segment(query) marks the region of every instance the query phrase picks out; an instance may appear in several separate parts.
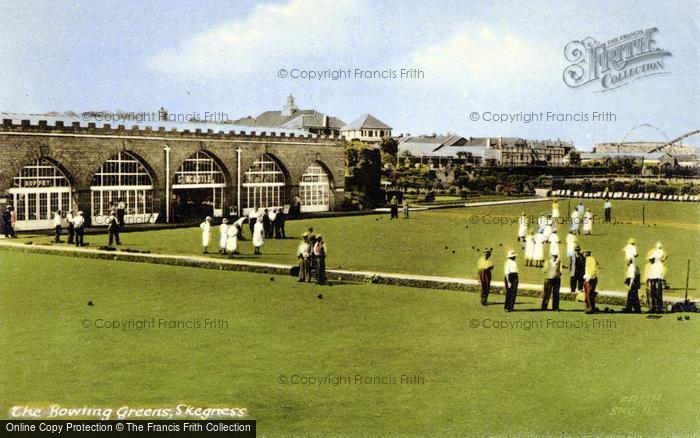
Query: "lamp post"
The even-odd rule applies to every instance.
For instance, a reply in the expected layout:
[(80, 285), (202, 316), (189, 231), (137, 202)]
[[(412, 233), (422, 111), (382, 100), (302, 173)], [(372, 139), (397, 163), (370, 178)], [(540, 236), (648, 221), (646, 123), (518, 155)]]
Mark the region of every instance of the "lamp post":
[(170, 223), (170, 215), (171, 211), (170, 204), (171, 200), (170, 191), (170, 181), (169, 177), (170, 173), (170, 147), (166, 144), (163, 149), (165, 153), (165, 189), (166, 211), (166, 223)]
[(241, 202), (241, 152), (242, 152), (239, 146), (236, 151), (237, 153), (237, 213), (239, 217), (242, 217)]

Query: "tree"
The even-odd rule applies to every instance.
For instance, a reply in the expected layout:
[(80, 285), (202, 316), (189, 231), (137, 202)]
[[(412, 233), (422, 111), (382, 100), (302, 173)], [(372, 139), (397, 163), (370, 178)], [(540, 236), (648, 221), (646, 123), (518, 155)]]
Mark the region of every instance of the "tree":
[(395, 160), (398, 152), (398, 142), (395, 138), (391, 137), (384, 137), (380, 144), (380, 150)]
[(571, 151), (569, 154), (569, 161), (570, 165), (580, 165), (581, 163), (581, 157), (580, 152), (576, 151)]

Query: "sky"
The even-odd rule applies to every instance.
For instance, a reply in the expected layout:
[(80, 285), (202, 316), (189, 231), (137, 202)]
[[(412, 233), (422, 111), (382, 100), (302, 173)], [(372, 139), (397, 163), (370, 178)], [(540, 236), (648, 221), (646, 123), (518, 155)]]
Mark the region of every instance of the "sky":
[[(666, 141), (700, 127), (700, 1), (602, 1), (580, 2), (544, 1), (411, 1), (339, 0), (201, 1), (195, 2), (147, 1), (98, 2), (78, 1), (0, 1), (0, 111), (22, 113), (57, 111), (155, 111), (163, 105), (171, 114), (219, 114), (232, 119), (280, 109), (291, 92), (300, 108), (318, 110), (348, 122), (369, 112), (394, 128), (394, 134), (454, 133), (468, 137), (509, 136), (573, 141), (577, 147), (586, 151), (599, 142), (630, 140)], [(571, 63), (563, 53), (568, 43), (591, 37), (600, 42), (653, 27), (655, 46), (671, 53), (661, 58), (664, 72), (629, 82), (626, 86), (601, 92), (600, 80), (574, 89), (563, 83), (564, 71)], [(351, 70), (349, 77), (312, 79), (297, 77), (306, 74)], [(399, 78), (357, 77), (357, 72), (394, 72)], [(419, 69), (423, 75), (412, 79), (400, 77), (401, 69)], [(543, 115), (525, 122), (527, 114)], [(496, 115), (505, 114), (506, 121), (495, 121)], [(687, 143), (700, 145), (697, 135)], [(594, 112), (603, 114), (593, 122)]]

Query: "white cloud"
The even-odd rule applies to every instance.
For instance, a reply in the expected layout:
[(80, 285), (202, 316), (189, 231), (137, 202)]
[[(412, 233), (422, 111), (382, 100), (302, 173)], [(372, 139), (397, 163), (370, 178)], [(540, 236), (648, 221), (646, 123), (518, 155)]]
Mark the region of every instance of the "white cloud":
[(499, 28), (468, 22), (459, 27), (457, 31), (439, 43), (417, 49), (413, 54), (413, 64), (426, 71), (426, 78), (441, 86), (448, 85), (461, 91), (466, 95), (471, 95), (480, 89), (499, 90), (541, 82), (548, 76), (560, 76), (556, 71), (559, 59), (551, 59), (562, 51), (548, 48), (540, 41), (534, 41), (531, 36), (525, 36), (518, 34), (507, 28)]
[(177, 77), (217, 77), (241, 74), (260, 73), (261, 66), (270, 65), (271, 70), (289, 66), (283, 64), (318, 58), (327, 59), (352, 41), (353, 33), (347, 27), (360, 24), (356, 21), (362, 9), (361, 0), (335, 0), (331, 2), (322, 0), (293, 0), (283, 5), (263, 4), (256, 7), (249, 17), (225, 23), (181, 43), (180, 47), (164, 51), (148, 59), (146, 64), (152, 69)]

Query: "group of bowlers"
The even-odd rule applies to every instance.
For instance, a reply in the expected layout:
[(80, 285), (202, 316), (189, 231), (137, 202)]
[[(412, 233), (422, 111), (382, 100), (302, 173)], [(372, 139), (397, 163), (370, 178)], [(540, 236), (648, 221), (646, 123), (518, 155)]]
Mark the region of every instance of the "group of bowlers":
[[(525, 266), (532, 267), (543, 267), (545, 262), (545, 245), (549, 244), (550, 255), (554, 254), (559, 256), (559, 247), (560, 239), (557, 229), (560, 222), (560, 211), (558, 201), (554, 200), (552, 204), (552, 208), (550, 214), (541, 213), (536, 222), (535, 228), (531, 231), (528, 217), (522, 212), (518, 220), (518, 242), (524, 243), (524, 250)], [(585, 208), (580, 202), (570, 215), (570, 226), (566, 241), (568, 254), (570, 258), (577, 243), (577, 236), (581, 234), (581, 228), (585, 235), (591, 235), (594, 222), (594, 217), (590, 209)], [(605, 221), (609, 223), (611, 215), (611, 205), (608, 200), (605, 205)]]
[[(642, 275), (637, 264), (637, 253), (634, 239), (630, 239), (624, 249), (626, 266), (624, 283), (627, 287), (627, 302), (622, 311), (628, 313), (641, 313), (641, 304), (639, 293), (643, 278), (646, 286), (646, 303), (650, 309), (647, 313), (664, 313), (663, 292), (665, 285), (666, 268), (664, 264), (667, 256), (660, 241), (647, 255), (648, 262)], [(598, 279), (598, 263), (589, 250), (583, 251), (577, 244), (568, 267), (570, 271), (570, 290), (577, 293), (577, 300), (584, 301), (586, 314), (598, 312), (595, 302)], [(544, 280), (541, 310), (548, 310), (550, 297), (552, 301), (552, 310), (559, 311), (561, 279), (563, 266), (560, 257), (556, 254), (552, 254), (542, 267)], [(507, 254), (507, 259), (504, 265), (504, 282), (506, 293), (504, 308), (506, 312), (513, 311), (517, 294), (519, 280), (516, 251), (510, 250)], [(485, 248), (477, 263), (479, 280), (481, 287), (481, 305), (487, 305), (494, 266), (491, 256), (492, 248)]]
[[(224, 218), (219, 226), (219, 253), (231, 258), (240, 254), (238, 250), (239, 242), (245, 240), (243, 229), (244, 224), (248, 222), (255, 254), (260, 256), (262, 247), (267, 239), (271, 238), (280, 239), (286, 238), (285, 229), (286, 215), (282, 208), (263, 209), (253, 208), (249, 213), (238, 218), (235, 222), (231, 223), (228, 218)], [(208, 215), (201, 224), (203, 253), (208, 254), (212, 235), (212, 217)]]
[(326, 262), (327, 248), (326, 243), (321, 235), (313, 233), (313, 227), (303, 234), (297, 249), (297, 254), (299, 274), (298, 282), (311, 282), (314, 278), (318, 284), (322, 285), (327, 282), (326, 267)]
[[(558, 203), (554, 201), (551, 215), (540, 215), (534, 246), (528, 243), (531, 236), (527, 232), (527, 218), (524, 213), (520, 216), (517, 242), (525, 242), (525, 252), (526, 266), (541, 268), (544, 276), (543, 292), (541, 310), (548, 310), (550, 297), (552, 301), (552, 310), (559, 311), (561, 279), (563, 266), (559, 251), (559, 241), (556, 228), (557, 220), (559, 216)], [(646, 287), (646, 303), (650, 309), (648, 313), (664, 313), (663, 292), (665, 284), (666, 268), (664, 264), (668, 256), (660, 241), (647, 254), (647, 263), (642, 277), (637, 262), (638, 254), (635, 240), (630, 238), (623, 249), (625, 264), (625, 284), (628, 290), (626, 304), (622, 312), (641, 313), (641, 305), (639, 294), (643, 277)], [(589, 209), (585, 209), (581, 203), (571, 216), (572, 222), (566, 241), (570, 275), (570, 290), (577, 293), (577, 300), (584, 301), (586, 314), (598, 312), (595, 301), (598, 278), (598, 263), (590, 250), (582, 251), (577, 240), (579, 217), (583, 217), (584, 233), (589, 234), (592, 228), (592, 217)], [(516, 251), (509, 250), (504, 267), (504, 282), (506, 293), (504, 306), (506, 313), (514, 310), (519, 280)], [(478, 274), (481, 287), (481, 305), (487, 305), (494, 265), (492, 259), (492, 248), (485, 248), (477, 263)], [(604, 221), (611, 222), (611, 203), (607, 200), (604, 207)], [(544, 244), (549, 244), (549, 258), (544, 259)], [(589, 220), (591, 225), (586, 225)]]
[[(389, 203), (390, 207), (390, 220), (399, 218), (399, 202), (397, 196), (392, 196), (392, 197)], [(404, 197), (402, 204), (403, 218), (405, 219), (409, 219), (409, 205), (408, 200)]]
[[(54, 243), (64, 243), (61, 239), (64, 229), (66, 230), (67, 238), (67, 244), (79, 247), (85, 246), (84, 237), (86, 223), (83, 211), (70, 210), (65, 213), (65, 219), (62, 211), (55, 211), (53, 215)], [(118, 237), (119, 229), (117, 220), (116, 212), (112, 212), (107, 219), (109, 222), (108, 228), (110, 231), (110, 245), (115, 234), (117, 244), (121, 244)]]
[[(245, 240), (243, 233), (243, 225), (247, 221), (251, 224), (252, 242), (254, 249), (254, 254), (260, 255), (266, 238), (285, 238), (284, 223), (280, 227), (274, 226), (271, 231), (266, 228), (266, 224), (275, 224), (275, 216), (265, 221), (268, 210), (259, 211), (255, 208), (256, 216), (247, 215), (242, 217), (230, 224), (228, 219), (224, 218), (219, 226), (219, 253), (231, 258), (240, 254), (238, 250), (240, 241)], [(298, 276), (300, 282), (310, 282), (314, 279), (319, 284), (327, 283), (326, 268), (326, 257), (327, 247), (322, 235), (313, 233), (313, 227), (306, 232), (302, 235), (302, 239), (297, 248), (297, 255), (299, 272)], [(207, 216), (201, 224), (203, 253), (208, 254), (212, 235), (212, 217)]]

